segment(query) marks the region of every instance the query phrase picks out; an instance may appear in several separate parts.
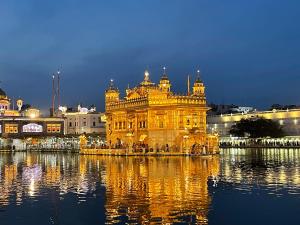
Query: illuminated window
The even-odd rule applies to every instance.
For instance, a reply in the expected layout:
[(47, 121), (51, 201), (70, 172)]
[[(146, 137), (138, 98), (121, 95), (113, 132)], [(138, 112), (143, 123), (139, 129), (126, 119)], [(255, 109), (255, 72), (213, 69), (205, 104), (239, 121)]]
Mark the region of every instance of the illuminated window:
[(31, 124), (24, 125), (22, 129), (23, 132), (28, 133), (39, 133), (43, 132), (43, 127), (41, 125), (33, 123), (29, 123)]
[(61, 124), (47, 124), (47, 133), (60, 133), (61, 131)]
[(5, 124), (5, 133), (18, 133), (18, 125), (16, 124)]

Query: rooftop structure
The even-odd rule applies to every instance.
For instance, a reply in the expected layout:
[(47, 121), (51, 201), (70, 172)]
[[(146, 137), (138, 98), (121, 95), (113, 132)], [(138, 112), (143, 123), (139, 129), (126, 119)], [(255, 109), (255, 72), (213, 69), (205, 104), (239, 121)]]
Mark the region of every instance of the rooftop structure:
[(270, 119), (278, 122), (282, 126), (283, 130), (287, 136), (300, 136), (300, 108), (298, 109), (294, 109), (278, 110), (274, 109), (270, 111), (256, 111), (248, 113), (224, 114), (220, 115), (210, 116), (207, 119), (208, 123), (207, 127), (209, 131), (213, 132), (217, 132), (221, 136), (225, 137), (230, 136), (229, 132), (232, 126), (238, 122), (243, 119), (250, 119), (261, 118)]

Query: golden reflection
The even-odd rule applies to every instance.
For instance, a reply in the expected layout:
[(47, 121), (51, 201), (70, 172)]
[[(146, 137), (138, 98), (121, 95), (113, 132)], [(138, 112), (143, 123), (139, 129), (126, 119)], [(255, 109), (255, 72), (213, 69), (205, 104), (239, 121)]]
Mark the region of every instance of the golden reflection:
[[(0, 155), (0, 205), (7, 205), (16, 200), (16, 204), (22, 204), (23, 199), (27, 198), (27, 196), (34, 198), (48, 193), (41, 190), (55, 187), (61, 195), (72, 192), (72, 193), (83, 194), (95, 190), (96, 184), (99, 180), (98, 172), (91, 170), (90, 163), (81, 158), (77, 155), (57, 154), (31, 154), (25, 153), (7, 154), (5, 153)], [(15, 200), (11, 197), (15, 195)]]
[(10, 189), (17, 177), (17, 166), (15, 165), (4, 165), (4, 170), (1, 169), (1, 175), (4, 174), (3, 178), (0, 180), (2, 185), (0, 185), (0, 201), (1, 201), (3, 205), (8, 205), (9, 203), (7, 199), (7, 196), (9, 196), (11, 190)]
[(47, 182), (49, 185), (54, 184), (55, 184), (59, 183), (61, 176), (60, 170), (60, 166), (55, 166), (47, 165), (46, 168), (45, 178)]
[[(60, 198), (67, 193), (75, 193), (78, 197), (77, 201), (86, 201), (90, 192), (96, 198), (98, 194), (105, 195), (105, 201), (106, 219), (108, 224), (121, 222), (122, 223), (152, 224), (161, 223), (165, 224), (186, 221), (193, 223), (208, 224), (208, 212), (212, 204), (212, 194), (209, 190), (208, 179), (212, 180), (214, 187), (225, 183), (232, 183), (231, 187), (245, 191), (251, 191), (252, 186), (259, 186), (273, 195), (281, 187), (287, 188), (290, 192), (300, 194), (300, 150), (276, 149), (257, 149), (248, 150), (242, 149), (223, 150), (221, 156), (199, 157), (133, 157), (81, 156), (70, 154), (32, 154), (28, 153), (0, 154), (0, 206), (12, 204), (21, 204), (27, 197), (37, 198), (43, 195), (48, 195), (48, 190), (52, 189), (59, 193)], [(105, 187), (104, 193), (99, 192), (101, 186)]]
[(17, 166), (15, 165), (5, 165), (4, 170), (4, 180), (6, 185), (12, 185), (17, 176)]
[(182, 218), (198, 223), (207, 224), (207, 215), (211, 201), (211, 198), (208, 192), (208, 178), (217, 176), (219, 171), (219, 157), (201, 158), (169, 157), (155, 158), (139, 158), (129, 157), (127, 158), (82, 156), (91, 160), (100, 160), (105, 166), (105, 173), (103, 177), (103, 182), (106, 188), (106, 209), (107, 223), (112, 223), (121, 222), (119, 218), (125, 216), (127, 222), (132, 221), (139, 223), (167, 223), (180, 222)]

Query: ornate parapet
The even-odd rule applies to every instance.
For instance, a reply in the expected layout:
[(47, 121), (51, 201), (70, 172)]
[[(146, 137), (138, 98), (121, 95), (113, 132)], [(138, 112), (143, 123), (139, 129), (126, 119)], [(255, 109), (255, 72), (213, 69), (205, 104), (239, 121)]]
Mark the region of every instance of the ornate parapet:
[(106, 107), (106, 111), (122, 109), (126, 109), (130, 108), (139, 107), (147, 106), (148, 104), (148, 99), (145, 97), (141, 98), (137, 98), (128, 100), (120, 100), (119, 102), (115, 103), (107, 104)]
[(204, 97), (192, 96), (185, 96), (169, 95), (169, 96), (165, 98), (145, 97), (137, 98), (126, 100), (120, 100), (119, 102), (108, 104), (106, 106), (106, 110), (108, 111), (113, 110), (126, 109), (140, 107), (160, 105), (160, 106), (164, 105), (168, 106), (175, 105), (185, 105), (192, 106), (190, 105), (206, 106), (206, 98)]

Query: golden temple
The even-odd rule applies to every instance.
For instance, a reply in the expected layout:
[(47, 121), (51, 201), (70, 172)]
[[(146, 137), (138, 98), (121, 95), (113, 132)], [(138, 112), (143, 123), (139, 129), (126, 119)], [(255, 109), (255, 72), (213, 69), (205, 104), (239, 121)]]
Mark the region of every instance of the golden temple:
[(193, 153), (206, 154), (213, 154), (218, 152), (218, 136), (206, 133), (206, 115), (208, 108), (206, 104), (205, 87), (200, 77), (200, 71), (197, 71), (197, 77), (190, 92), (190, 82), (188, 77), (188, 93), (184, 95), (175, 94), (171, 89), (171, 84), (165, 69), (158, 84), (153, 83), (150, 79), (149, 71), (145, 71), (143, 81), (135, 87), (126, 89), (126, 96), (121, 99), (119, 89), (115, 87), (112, 79), (109, 87), (105, 93), (105, 102), (107, 123), (106, 128), (107, 142), (110, 148), (126, 148), (133, 152), (140, 147), (146, 149), (150, 152), (164, 152), (189, 154)]

